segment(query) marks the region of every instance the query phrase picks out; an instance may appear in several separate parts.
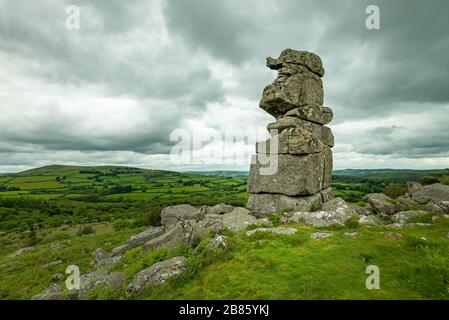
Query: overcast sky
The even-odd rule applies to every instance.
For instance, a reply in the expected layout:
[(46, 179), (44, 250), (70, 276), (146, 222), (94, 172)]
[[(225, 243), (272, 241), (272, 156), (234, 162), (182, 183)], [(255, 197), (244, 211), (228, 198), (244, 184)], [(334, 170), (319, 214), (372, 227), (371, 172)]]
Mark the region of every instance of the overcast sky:
[[(186, 170), (193, 169), (223, 169), (248, 170), (248, 163), (222, 165), (212, 164), (174, 165), (168, 156), (174, 143), (169, 140), (174, 129), (199, 130), (210, 133), (263, 131), (273, 118), (258, 107), (263, 88), (275, 79), (277, 73), (265, 67), (266, 56), (277, 57), (284, 48), (312, 51), (321, 56), (326, 72), (324, 77), (325, 105), (334, 109), (334, 119), (330, 125), (335, 135), (334, 160), (335, 168), (449, 168), (449, 4), (447, 0), (405, 1), (195, 0), (132, 0), (58, 1), (0, 0), (0, 172), (13, 172), (48, 164), (77, 164), (92, 165), (115, 164), (151, 168)], [(380, 7), (380, 30), (367, 30), (365, 9), (371, 3)], [(66, 5), (77, 5), (80, 9), (80, 30), (66, 29)], [(233, 151), (254, 151), (253, 142), (229, 148)], [(211, 148), (213, 141), (202, 148)]]

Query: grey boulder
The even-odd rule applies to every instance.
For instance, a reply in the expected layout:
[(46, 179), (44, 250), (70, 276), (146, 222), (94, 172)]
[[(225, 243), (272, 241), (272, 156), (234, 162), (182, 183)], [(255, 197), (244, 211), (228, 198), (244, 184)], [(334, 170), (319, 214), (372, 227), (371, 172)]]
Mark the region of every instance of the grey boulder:
[(392, 215), (397, 211), (396, 207), (392, 202), (391, 198), (390, 198), (384, 194), (380, 193), (373, 193), (371, 194), (367, 194), (364, 198), (369, 204), (372, 208), (376, 214), (385, 215)]
[(175, 277), (180, 275), (188, 270), (188, 261), (185, 257), (177, 257), (157, 263), (148, 268), (141, 271), (135, 276), (126, 289), (125, 293), (129, 297), (135, 296), (140, 294), (147, 288), (152, 285), (156, 286), (160, 285), (164, 283), (168, 280)]
[(180, 205), (172, 206), (164, 208), (161, 212), (161, 222), (164, 226), (169, 227), (176, 225), (180, 221), (194, 220), (197, 221), (201, 219), (202, 217), (200, 210), (188, 204), (182, 204)]
[(284, 117), (288, 116), (291, 117), (295, 117), (322, 125), (329, 123), (333, 117), (333, 113), (331, 108), (317, 105), (306, 105), (306, 106), (295, 108), (290, 110), (284, 114)]

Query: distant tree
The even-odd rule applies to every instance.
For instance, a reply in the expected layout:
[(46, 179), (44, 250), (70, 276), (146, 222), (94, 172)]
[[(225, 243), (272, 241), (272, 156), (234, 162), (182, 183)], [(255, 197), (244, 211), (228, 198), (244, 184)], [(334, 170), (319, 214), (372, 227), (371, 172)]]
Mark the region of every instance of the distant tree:
[(392, 198), (397, 198), (400, 196), (404, 195), (407, 191), (407, 187), (403, 185), (395, 184), (391, 184), (385, 188), (383, 192), (386, 195)]

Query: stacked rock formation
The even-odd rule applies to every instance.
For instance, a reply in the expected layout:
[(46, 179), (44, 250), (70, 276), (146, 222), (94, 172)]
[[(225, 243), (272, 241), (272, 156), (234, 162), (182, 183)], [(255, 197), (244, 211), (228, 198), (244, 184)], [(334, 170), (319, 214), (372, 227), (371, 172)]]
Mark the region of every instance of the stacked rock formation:
[[(332, 171), (332, 153), (331, 148), (334, 144), (334, 138), (330, 128), (323, 126), (332, 120), (333, 114), (331, 109), (323, 106), (323, 86), (321, 78), (325, 74), (320, 57), (310, 52), (285, 49), (277, 59), (267, 58), (267, 67), (274, 70), (278, 70), (278, 76), (276, 80), (265, 88), (260, 103), (261, 108), (276, 118), (276, 122), (269, 124), (267, 128), (270, 132), (271, 138), (266, 141), (257, 143), (256, 147), (257, 157), (253, 157), (248, 182), (248, 189), (250, 196), (247, 206), (255, 215), (262, 216), (275, 212), (288, 210), (301, 211), (313, 211), (319, 209), (322, 203), (332, 199), (332, 192), (330, 188)], [(261, 153), (268, 157), (277, 156), (277, 171), (273, 174), (263, 174), (260, 169), (266, 166), (260, 159)], [(277, 143), (277, 150), (270, 148), (270, 143)]]

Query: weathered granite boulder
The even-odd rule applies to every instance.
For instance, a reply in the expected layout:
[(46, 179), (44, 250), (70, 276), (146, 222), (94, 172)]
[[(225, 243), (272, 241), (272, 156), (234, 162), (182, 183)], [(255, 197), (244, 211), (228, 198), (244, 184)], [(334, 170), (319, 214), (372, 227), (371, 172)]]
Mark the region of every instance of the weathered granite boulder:
[(309, 224), (315, 227), (327, 227), (333, 225), (343, 225), (353, 215), (343, 210), (338, 212), (330, 211), (304, 212), (285, 213), (281, 219), (281, 223), (287, 223), (292, 222)]
[(291, 109), (309, 104), (314, 105), (322, 105), (323, 101), (323, 86), (320, 78), (324, 75), (324, 70), (322, 66), (321, 59), (316, 55), (309, 52), (285, 49), (277, 59), (267, 58), (267, 66), (272, 69), (278, 70), (278, 77), (272, 84), (267, 86), (264, 90), (260, 107), (277, 118)]
[(362, 214), (359, 219), (359, 224), (362, 226), (375, 226), (379, 224), (379, 221), (377, 217), (373, 215), (367, 215), (363, 216)]
[(300, 138), (304, 135), (305, 136), (306, 134), (315, 137), (326, 145), (330, 147), (334, 147), (334, 137), (330, 128), (313, 123), (295, 117), (289, 116), (288, 116), (277, 119), (276, 122), (268, 124), (267, 129), (271, 135), (272, 130), (276, 130), (277, 134), (281, 133), (285, 130), (295, 128), (302, 128), (302, 131), (298, 131), (295, 135)]
[(261, 193), (259, 194), (250, 194), (247, 206), (250, 211), (257, 216), (262, 217), (269, 215), (271, 213), (286, 211), (315, 211), (319, 209), (322, 203), (322, 193), (317, 193), (311, 196), (303, 197), (293, 197), (282, 195), (267, 193)]
[(351, 206), (346, 203), (342, 198), (338, 197), (324, 203), (320, 208), (324, 211), (330, 211), (347, 215), (350, 217), (356, 213), (355, 209)]
[(427, 211), (419, 210), (412, 210), (408, 211), (405, 211), (399, 212), (391, 216), (392, 221), (398, 223), (407, 223), (408, 220), (414, 217), (417, 217), (427, 215), (428, 213)]
[(92, 256), (91, 265), (94, 266), (100, 265), (106, 261), (111, 258), (111, 256), (108, 252), (101, 248), (97, 248), (91, 255)]
[(319, 232), (315, 233), (312, 233), (311, 235), (311, 239), (316, 240), (324, 239), (332, 237), (334, 235), (331, 233), (326, 233)]
[(147, 288), (152, 285), (158, 286), (164, 283), (168, 280), (172, 278), (180, 275), (188, 270), (188, 261), (185, 257), (179, 256), (181, 257), (175, 257), (171, 259), (156, 263), (150, 267), (139, 272), (133, 279), (126, 289), (126, 295), (129, 297), (135, 296), (140, 294)]
[(269, 175), (260, 175), (261, 168), (266, 166), (261, 164), (259, 160), (255, 158), (255, 163), (251, 164), (248, 182), (248, 191), (251, 193), (272, 193), (283, 194), (289, 196), (305, 196), (312, 195), (330, 186), (332, 174), (332, 157), (330, 149), (326, 148), (324, 152), (302, 156), (298, 156), (287, 154), (281, 154), (277, 156), (277, 170), (275, 174)]
[(256, 223), (257, 221), (256, 217), (252, 215), (250, 211), (244, 208), (237, 207), (231, 212), (223, 215), (223, 222), (225, 229), (236, 232), (243, 230), (248, 226)]
[(325, 146), (320, 137), (317, 136), (315, 132), (308, 127), (287, 128), (277, 135), (265, 141), (258, 142), (256, 145), (256, 153), (275, 154), (284, 154), (301, 155), (321, 152)]
[(391, 198), (390, 198), (384, 194), (380, 193), (374, 193), (370, 194), (367, 194), (364, 198), (369, 204), (373, 209), (376, 214), (385, 215), (393, 215), (396, 211), (397, 210), (395, 206), (392, 202)]
[(144, 244), (144, 243), (161, 235), (165, 232), (165, 228), (163, 226), (155, 227), (152, 226), (142, 232), (132, 236), (127, 240), (127, 244), (130, 249)]
[(180, 205), (172, 206), (164, 208), (161, 213), (161, 222), (164, 226), (169, 227), (176, 225), (180, 221), (194, 220), (197, 221), (201, 219), (202, 217), (200, 210), (188, 204), (182, 204)]
[(276, 59), (269, 57), (267, 59), (267, 67), (274, 70), (280, 70), (287, 67), (296, 65), (305, 66), (306, 68), (320, 77), (322, 77), (325, 72), (322, 63), (321, 58), (317, 55), (311, 52), (305, 51), (300, 51), (287, 48), (281, 52), (280, 56)]
[(331, 108), (317, 105), (308, 105), (292, 109), (284, 114), (283, 117), (296, 117), (304, 120), (322, 125), (329, 123), (333, 117), (333, 113)]
[(292, 235), (296, 233), (297, 231), (296, 229), (292, 228), (283, 228), (280, 227), (276, 228), (259, 228), (247, 231), (247, 236), (252, 236), (258, 233), (270, 233), (288, 235)]
[(198, 237), (198, 235), (195, 229), (195, 222), (184, 221), (186, 222), (178, 222), (174, 227), (170, 228), (163, 234), (146, 242), (142, 248), (143, 251), (147, 251), (155, 249), (162, 247), (174, 247), (180, 244), (186, 244), (192, 246), (196, 244)]
[(60, 285), (54, 283), (44, 290), (38, 294), (33, 296), (30, 300), (60, 300), (61, 298), (62, 290), (60, 286)]
[(36, 248), (32, 246), (29, 247), (25, 247), (17, 250), (13, 253), (9, 255), (10, 258), (14, 258), (21, 255), (25, 254), (34, 250)]
[(101, 269), (87, 274), (82, 274), (80, 278), (80, 289), (77, 291), (78, 299), (85, 299), (87, 295), (95, 289), (103, 290), (108, 288), (112, 288), (117, 293), (125, 288), (125, 274), (122, 272), (112, 272), (110, 273)]
[(410, 210), (410, 208), (421, 209), (437, 213), (449, 213), (449, 186), (438, 183), (424, 186), (416, 182), (410, 182), (408, 185), (408, 192), (403, 196), (398, 198), (397, 206), (399, 210)]
[(206, 205), (202, 207), (201, 208), (201, 212), (203, 215), (210, 214), (223, 214), (228, 213), (234, 210), (235, 207), (234, 206), (221, 203), (211, 207)]
[(211, 233), (217, 233), (223, 230), (224, 230), (223, 215), (224, 214), (217, 214), (207, 213), (209, 214), (205, 214), (204, 219), (196, 223), (192, 223), (192, 225), (196, 232), (199, 237), (202, 238), (207, 235)]
[(223, 235), (218, 235), (214, 237), (208, 245), (207, 247), (208, 251), (216, 252), (219, 251), (223, 251), (227, 249), (228, 245), (228, 237), (227, 237)]

